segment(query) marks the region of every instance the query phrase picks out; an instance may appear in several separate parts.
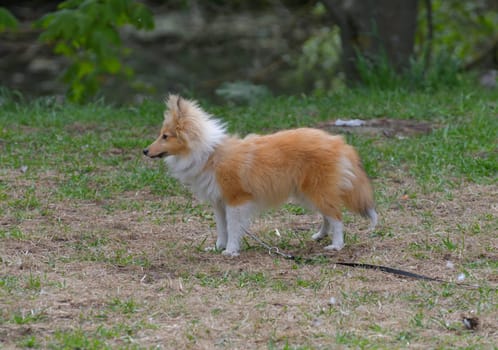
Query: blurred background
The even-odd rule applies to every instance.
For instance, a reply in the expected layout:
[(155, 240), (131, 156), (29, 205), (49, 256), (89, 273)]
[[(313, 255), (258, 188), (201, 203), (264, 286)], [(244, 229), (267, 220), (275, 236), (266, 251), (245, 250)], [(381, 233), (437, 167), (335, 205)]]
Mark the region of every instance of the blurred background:
[(317, 1), (279, 0), (177, 0), (135, 1), (127, 0), (9, 1), (0, 1), (0, 87), (29, 96), (53, 96), (78, 102), (99, 98), (115, 103), (139, 103), (145, 98), (163, 98), (169, 91), (212, 100), (246, 103), (257, 98), (287, 94), (322, 94), (356, 85), (382, 89), (398, 87), (432, 89), (442, 84), (457, 85), (464, 77), (490, 88), (496, 87), (498, 63), (498, 0), (339, 0)]

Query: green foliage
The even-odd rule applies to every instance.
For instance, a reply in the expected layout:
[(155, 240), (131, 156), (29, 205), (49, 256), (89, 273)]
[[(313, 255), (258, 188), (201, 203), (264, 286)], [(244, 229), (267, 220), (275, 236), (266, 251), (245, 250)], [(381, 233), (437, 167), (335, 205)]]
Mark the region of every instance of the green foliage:
[[(498, 42), (498, 13), (484, 0), (471, 1), (447, 0), (432, 0), (433, 39), (429, 48), (428, 34), (427, 9), (422, 2), (419, 9), (415, 48), (415, 55), (406, 70), (398, 74), (391, 65), (386, 55), (382, 54), (375, 59), (358, 56), (357, 65), (362, 85), (377, 89), (396, 89), (400, 88), (433, 90), (442, 87), (453, 87), (461, 83), (461, 77), (459, 73), (465, 65), (476, 60), (483, 50), (490, 48)], [(295, 68), (294, 80), (317, 91), (328, 90), (332, 88), (340, 88), (344, 82), (340, 72), (341, 45), (338, 27), (325, 26), (303, 42), (300, 54), (294, 61)], [(318, 21), (324, 14), (323, 6), (317, 4), (313, 10), (313, 14)], [(428, 68), (425, 63), (425, 54), (430, 49), (433, 57)]]
[(18, 22), (16, 18), (6, 9), (2, 7), (0, 7), (0, 33), (8, 29), (16, 29), (18, 25)]
[(464, 79), (459, 72), (459, 65), (457, 61), (451, 57), (443, 53), (439, 53), (430, 67), (426, 68), (422, 59), (414, 59), (410, 62), (409, 67), (400, 73), (397, 73), (390, 63), (386, 55), (382, 55), (375, 60), (372, 60), (359, 55), (357, 61), (357, 68), (363, 86), (374, 89), (392, 90), (401, 89), (437, 90), (441, 88), (453, 88), (461, 85)]
[(54, 44), (54, 53), (68, 57), (70, 64), (62, 79), (69, 85), (69, 98), (74, 101), (81, 102), (94, 95), (107, 76), (112, 75), (123, 75), (129, 78), (133, 73), (130, 68), (122, 64), (121, 57), (127, 52), (123, 48), (118, 29), (124, 25), (129, 24), (139, 29), (153, 29), (153, 18), (149, 10), (142, 4), (129, 0), (109, 0), (105, 1), (93, 0), (67, 0), (59, 5), (57, 11), (46, 15), (37, 22), (37, 26), (45, 30), (39, 37), (42, 42)]
[[(482, 49), (490, 48), (498, 39), (498, 12), (491, 7), (485, 0), (462, 1), (458, 0), (433, 0), (432, 3), (434, 35), (432, 42), (433, 52), (434, 56), (446, 55), (450, 57), (461, 64), (465, 64), (471, 62)], [(419, 54), (426, 48), (427, 40), (427, 29), (426, 6), (421, 6), (420, 12), (418, 18), (418, 27), (416, 41), (416, 47)]]
[(41, 346), (39, 342), (34, 335), (30, 335), (32, 336), (28, 336), (20, 341), (18, 344), (20, 347), (25, 348), (32, 348), (30, 349), (36, 348), (40, 348)]
[(395, 71), (390, 63), (386, 53), (374, 60), (365, 57), (358, 53), (357, 56), (356, 66), (363, 85), (370, 88), (379, 89), (393, 89), (401, 85), (400, 82), (400, 77)]
[(295, 75), (297, 80), (303, 82), (307, 85), (311, 85), (314, 89), (321, 90), (326, 90), (336, 87), (340, 87), (341, 77), (333, 79), (338, 73), (341, 56), (341, 47), (340, 36), (338, 27), (328, 28), (330, 27), (323, 27), (317, 33), (306, 40), (303, 44), (301, 50), (301, 55), (297, 58)]
[(232, 83), (225, 82), (216, 90), (216, 94), (224, 99), (234, 103), (250, 103), (269, 96), (270, 92), (268, 88), (262, 85), (258, 85), (245, 81), (230, 82)]
[(57, 331), (54, 336), (55, 340), (50, 346), (49, 348), (54, 349), (110, 349), (111, 347), (106, 344), (106, 340), (96, 335), (86, 333), (81, 330), (77, 330), (73, 331)]

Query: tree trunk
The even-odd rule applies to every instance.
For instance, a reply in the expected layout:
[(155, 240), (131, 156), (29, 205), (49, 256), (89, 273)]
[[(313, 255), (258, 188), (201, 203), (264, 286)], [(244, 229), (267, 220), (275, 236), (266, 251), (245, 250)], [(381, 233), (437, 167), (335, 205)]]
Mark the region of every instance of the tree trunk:
[(358, 54), (375, 61), (384, 55), (396, 71), (400, 72), (409, 65), (410, 59), (414, 51), (414, 44), (417, 19), (417, 12), (418, 0), (323, 0), (322, 2), (325, 6), (332, 19), (340, 28), (343, 53), (343, 66), (348, 81), (359, 81), (360, 79), (357, 68), (357, 60)]

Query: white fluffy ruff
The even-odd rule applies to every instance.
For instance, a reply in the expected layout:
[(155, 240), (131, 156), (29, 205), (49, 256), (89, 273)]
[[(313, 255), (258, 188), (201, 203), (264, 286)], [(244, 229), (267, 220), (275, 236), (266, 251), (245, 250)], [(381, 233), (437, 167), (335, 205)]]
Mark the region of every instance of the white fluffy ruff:
[[(190, 151), (188, 155), (174, 156), (167, 157), (165, 161), (170, 171), (171, 175), (190, 187), (193, 192), (202, 200), (215, 201), (220, 199), (220, 190), (213, 171), (205, 169), (206, 163), (218, 145), (227, 137), (225, 125), (220, 121), (214, 118), (199, 107), (196, 102), (183, 99), (180, 99), (180, 105), (182, 118), (188, 118), (189, 129), (185, 131), (186, 138)], [(178, 96), (169, 96), (168, 105), (170, 111), (176, 109), (178, 102)]]

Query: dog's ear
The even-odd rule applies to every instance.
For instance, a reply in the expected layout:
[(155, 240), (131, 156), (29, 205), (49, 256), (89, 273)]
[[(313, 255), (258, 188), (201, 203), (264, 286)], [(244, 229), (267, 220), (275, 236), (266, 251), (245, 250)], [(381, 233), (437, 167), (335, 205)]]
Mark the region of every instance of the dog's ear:
[(177, 96), (176, 105), (177, 118), (180, 119), (186, 116), (188, 113), (187, 114), (188, 108), (188, 101), (181, 97), (182, 96)]
[(176, 107), (176, 115), (175, 113), (176, 121), (176, 125), (175, 129), (176, 133), (180, 140), (182, 138), (184, 127), (184, 110), (185, 108), (182, 109), (182, 105), (184, 101), (181, 96), (177, 96)]
[(182, 97), (180, 96), (178, 96), (177, 101), (177, 108), (179, 113), (181, 113), (181, 105)]
[(173, 120), (177, 120), (181, 118), (182, 117), (184, 113), (181, 113), (185, 110), (184, 105), (182, 109), (182, 107), (184, 100), (178, 95), (170, 94), (165, 101), (165, 102), (167, 109), (165, 113), (165, 120), (169, 117), (173, 119)]
[(185, 114), (185, 108), (184, 104), (185, 100), (181, 96), (177, 95), (170, 95), (167, 105), (168, 105), (169, 113), (173, 119), (175, 126), (175, 131), (178, 137), (181, 139), (182, 132), (184, 128), (183, 126), (184, 122), (182, 120)]

